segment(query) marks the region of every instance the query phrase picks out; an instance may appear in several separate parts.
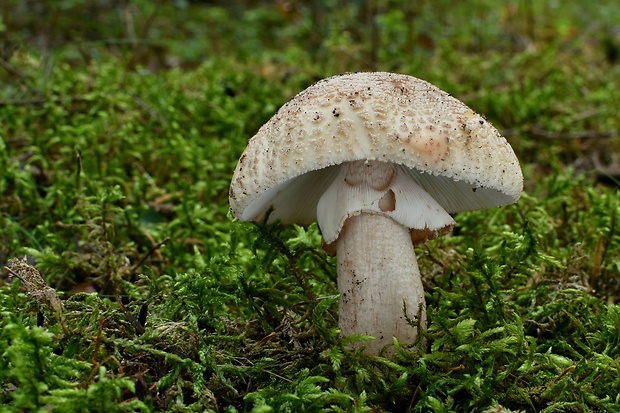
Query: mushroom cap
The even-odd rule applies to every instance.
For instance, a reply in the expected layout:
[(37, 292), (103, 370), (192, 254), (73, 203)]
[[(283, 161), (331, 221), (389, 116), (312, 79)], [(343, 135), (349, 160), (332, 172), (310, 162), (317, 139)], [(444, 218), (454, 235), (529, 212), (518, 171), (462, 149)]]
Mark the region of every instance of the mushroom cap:
[(510, 145), (489, 122), (457, 99), (427, 82), (411, 76), (382, 72), (361, 72), (335, 76), (319, 81), (298, 94), (282, 107), (250, 140), (238, 163), (232, 179), (229, 193), (231, 213), (241, 221), (262, 221), (269, 211), (269, 222), (308, 224), (317, 221), (317, 206), (320, 198), (339, 174), (338, 164), (361, 160), (396, 163), (448, 213), (494, 207), (516, 202), (522, 193), (523, 179), (519, 163)]

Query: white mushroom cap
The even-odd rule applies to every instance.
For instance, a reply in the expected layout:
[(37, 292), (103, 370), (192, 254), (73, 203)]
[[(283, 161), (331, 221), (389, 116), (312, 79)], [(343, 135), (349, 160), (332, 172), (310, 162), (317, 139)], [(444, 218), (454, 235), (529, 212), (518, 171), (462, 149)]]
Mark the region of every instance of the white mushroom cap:
[[(250, 140), (235, 169), (230, 188), (230, 204), (233, 215), (243, 221), (262, 221), (269, 210), (269, 222), (309, 224), (318, 220), (324, 237), (329, 244), (336, 238), (346, 218), (366, 210), (376, 213), (385, 213), (376, 203), (385, 193), (374, 195), (357, 195), (358, 211), (331, 212), (330, 207), (318, 218), (319, 202), (322, 196), (337, 198), (344, 195), (329, 195), (329, 188), (342, 174), (339, 164), (355, 161), (377, 161), (396, 164), (394, 182), (391, 186), (397, 207), (387, 212), (408, 218), (393, 218), (410, 228), (436, 230), (453, 224), (447, 213), (488, 208), (516, 202), (522, 192), (523, 178), (518, 161), (510, 145), (488, 121), (458, 100), (427, 82), (407, 75), (379, 72), (338, 75), (318, 82), (300, 93), (283, 106)], [(436, 218), (420, 218), (420, 205), (429, 210), (443, 209)], [(418, 212), (404, 209), (413, 196)], [(405, 182), (413, 183), (418, 189), (407, 189)]]

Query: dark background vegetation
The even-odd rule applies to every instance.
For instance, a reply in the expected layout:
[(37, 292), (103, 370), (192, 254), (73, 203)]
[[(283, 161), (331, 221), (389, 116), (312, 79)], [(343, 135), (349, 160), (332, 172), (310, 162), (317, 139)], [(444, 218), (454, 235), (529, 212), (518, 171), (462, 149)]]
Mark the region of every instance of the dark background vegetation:
[[(0, 262), (5, 266), (0, 277), (0, 411), (130, 411), (377, 412), (478, 411), (579, 412), (620, 411), (620, 335), (618, 235), (620, 160), (620, 6), (616, 0), (584, 1), (523, 0), (435, 1), (368, 0), (224, 1), (4, 0), (0, 7)], [(247, 140), (287, 99), (319, 79), (344, 71), (381, 70), (410, 74), (432, 82), (486, 116), (506, 136), (523, 164), (526, 193), (514, 207), (458, 214), (455, 232), (416, 249), (427, 293), (429, 328), (425, 345), (385, 359), (347, 350), (347, 343), (363, 338), (338, 338), (334, 262), (321, 252), (318, 228), (265, 228), (233, 221), (228, 212), (228, 183)]]

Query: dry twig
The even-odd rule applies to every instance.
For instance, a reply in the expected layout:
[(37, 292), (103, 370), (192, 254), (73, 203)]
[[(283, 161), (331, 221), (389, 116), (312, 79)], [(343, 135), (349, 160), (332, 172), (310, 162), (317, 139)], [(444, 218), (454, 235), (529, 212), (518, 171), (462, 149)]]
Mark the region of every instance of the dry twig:
[(9, 260), (8, 265), (4, 267), (11, 275), (18, 278), (25, 288), (28, 295), (36, 300), (39, 305), (46, 305), (50, 307), (55, 314), (64, 332), (68, 332), (66, 325), (64, 314), (64, 306), (56, 291), (48, 285), (37, 270), (27, 262), (26, 258), (23, 259), (13, 258)]

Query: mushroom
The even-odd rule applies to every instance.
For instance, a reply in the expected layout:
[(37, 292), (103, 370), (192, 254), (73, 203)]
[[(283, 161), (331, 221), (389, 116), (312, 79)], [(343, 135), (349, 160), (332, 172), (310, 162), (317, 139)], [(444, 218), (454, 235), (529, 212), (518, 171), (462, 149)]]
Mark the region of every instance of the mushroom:
[(519, 163), (510, 145), (487, 120), (453, 97), (427, 82), (407, 75), (379, 72), (362, 72), (335, 76), (319, 81), (291, 99), (251, 138), (236, 167), (230, 187), (230, 206), (232, 214), (241, 221), (296, 223), (306, 225), (318, 221), (325, 251), (337, 256), (339, 303), (339, 326), (343, 335), (357, 333), (377, 338), (364, 344), (366, 353), (377, 354), (396, 337), (403, 344), (412, 344), (417, 336), (417, 326), (426, 329), (426, 309), (423, 286), (413, 246), (448, 232), (455, 224), (451, 213), (500, 206), (516, 202), (522, 193), (523, 179)]

